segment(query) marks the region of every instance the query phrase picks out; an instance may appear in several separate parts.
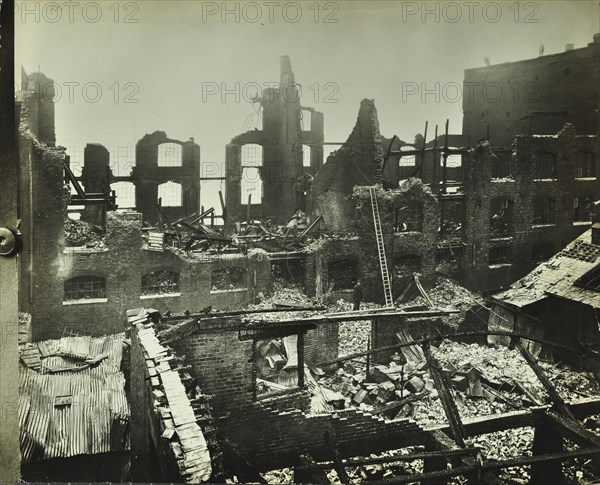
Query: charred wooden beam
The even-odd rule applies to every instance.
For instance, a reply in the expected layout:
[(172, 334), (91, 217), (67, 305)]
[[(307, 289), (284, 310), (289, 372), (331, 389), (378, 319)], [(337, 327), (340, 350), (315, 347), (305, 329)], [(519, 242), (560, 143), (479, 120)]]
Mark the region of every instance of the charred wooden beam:
[(441, 368), (431, 352), (429, 343), (423, 343), (422, 348), (429, 367), (430, 373), (438, 393), (452, 432), (452, 436), (461, 448), (465, 448), (465, 433), (457, 407), (450, 390), (450, 385), (447, 378), (443, 373)]
[(548, 410), (542, 418), (542, 421), (553, 427), (562, 435), (582, 447), (591, 447), (593, 446), (600, 447), (600, 439), (597, 435), (585, 428), (581, 422), (566, 418), (561, 414), (552, 410)]
[(334, 459), (334, 467), (338, 475), (338, 477), (343, 484), (350, 484), (350, 479), (344, 467), (342, 460), (341, 455), (336, 445), (335, 440), (335, 436), (333, 435), (333, 431), (325, 431), (325, 438), (326, 442), (331, 449)]
[(552, 383), (531, 353), (523, 346), (521, 342), (514, 342), (515, 347), (516, 347), (532, 369), (538, 378), (548, 395), (555, 408), (564, 416), (569, 418), (575, 422), (575, 418), (570, 410)]

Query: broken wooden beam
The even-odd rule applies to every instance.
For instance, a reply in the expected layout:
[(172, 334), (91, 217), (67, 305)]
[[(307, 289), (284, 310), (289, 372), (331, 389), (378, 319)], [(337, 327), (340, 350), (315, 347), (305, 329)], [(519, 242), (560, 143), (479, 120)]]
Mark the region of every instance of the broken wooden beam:
[(457, 443), (461, 448), (465, 448), (465, 433), (456, 404), (450, 390), (450, 386), (448, 380), (432, 353), (429, 343), (423, 343), (422, 348), (429, 367), (430, 373), (437, 391), (452, 432), (452, 436)]

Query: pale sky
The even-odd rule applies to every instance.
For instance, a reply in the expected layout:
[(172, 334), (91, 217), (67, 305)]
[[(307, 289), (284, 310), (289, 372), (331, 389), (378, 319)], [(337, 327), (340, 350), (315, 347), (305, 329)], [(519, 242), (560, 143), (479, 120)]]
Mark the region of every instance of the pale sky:
[[(26, 2), (16, 0), (16, 73), (22, 64), (27, 72), (40, 70), (55, 81), (63, 91), (56, 103), (56, 143), (68, 147), (76, 161), (87, 142), (102, 143), (113, 151), (115, 146), (132, 147), (146, 133), (162, 129), (172, 138), (186, 140), (193, 136), (201, 148), (202, 163), (208, 168), (224, 162), (225, 145), (240, 132), (254, 107), (243, 97), (249, 97), (256, 86), (279, 81), (279, 56), (289, 54), (297, 82), (303, 86), (302, 103), (325, 113), (325, 141), (345, 141), (354, 125), (361, 99), (373, 97), (378, 111), (381, 133), (389, 138), (394, 134), (411, 143), (428, 119), (430, 140), (436, 123), (442, 128), (446, 118), (450, 118), (450, 132), (460, 134), (462, 121), (461, 102), (455, 87), (462, 84), (464, 69), (483, 66), (485, 56), (492, 64), (537, 57), (540, 44), (544, 44), (544, 55), (562, 52), (568, 42), (576, 48), (585, 47), (600, 30), (599, 1), (485, 2), (373, 2), (348, 1), (344, 2), (286, 1), (228, 2), (174, 1)], [(407, 95), (408, 85), (430, 90), (424, 101), (420, 94)], [(222, 100), (222, 88), (229, 91)]]

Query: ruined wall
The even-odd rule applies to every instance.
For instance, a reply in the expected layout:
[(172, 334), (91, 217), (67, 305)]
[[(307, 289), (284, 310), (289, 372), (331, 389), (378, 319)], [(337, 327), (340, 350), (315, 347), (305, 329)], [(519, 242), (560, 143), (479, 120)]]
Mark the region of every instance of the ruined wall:
[[(103, 145), (94, 143), (87, 143), (84, 152), (84, 164), (82, 169), (81, 180), (85, 193), (101, 193), (107, 195), (110, 193), (110, 185), (112, 181), (112, 171), (110, 168), (110, 153)], [(105, 223), (106, 215), (106, 206), (100, 205), (88, 205), (81, 213), (81, 220), (103, 227)]]
[(312, 189), (313, 203), (316, 209), (316, 215), (323, 215), (323, 224), (326, 230), (337, 232), (352, 232), (352, 220), (354, 209), (350, 196), (355, 185), (371, 185), (382, 182), (382, 174), (383, 152), (376, 107), (373, 100), (364, 99), (361, 103), (356, 124), (352, 132), (342, 147), (331, 155), (315, 177)]
[[(200, 194), (200, 147), (194, 143), (193, 138), (185, 142), (168, 138), (165, 132), (157, 131), (141, 138), (136, 145), (136, 165), (132, 171), (132, 178), (136, 188), (136, 209), (144, 215), (144, 220), (151, 222), (158, 221), (160, 216), (157, 206), (159, 191), (159, 185), (168, 182), (173, 182), (181, 185), (182, 198), (181, 205), (168, 207), (163, 200), (162, 212), (169, 221), (199, 212), (200, 208), (199, 198)], [(165, 143), (170, 143), (181, 146), (181, 159), (179, 165), (165, 166), (158, 166), (159, 146)], [(174, 153), (167, 156), (174, 158)]]
[[(537, 264), (531, 259), (534, 246), (545, 243), (551, 245), (553, 254), (590, 227), (591, 222), (574, 222), (574, 199), (579, 196), (589, 197), (596, 200), (600, 198), (600, 164), (595, 164), (595, 177), (577, 178), (577, 164), (583, 153), (593, 153), (597, 160), (596, 137), (576, 136), (572, 125), (567, 125), (558, 135), (529, 137), (521, 136), (516, 138), (512, 160), (513, 178), (492, 179), (492, 171), (495, 160), (488, 146), (484, 144), (473, 150), (464, 159), (466, 174), (465, 188), (466, 220), (465, 236), (467, 242), (465, 259), (466, 269), (464, 283), (467, 287), (492, 290), (507, 286), (533, 269)], [(512, 205), (511, 227), (506, 235), (496, 236), (491, 233), (492, 200), (499, 198), (509, 200)], [(534, 202), (541, 199), (552, 199), (554, 206), (554, 223), (534, 224)], [(536, 161), (545, 154), (553, 154), (556, 158), (556, 174), (554, 179), (536, 179)], [(496, 247), (507, 247), (510, 260), (501, 264), (490, 264), (490, 252)]]
[[(522, 134), (554, 134), (567, 122), (574, 124), (578, 134), (598, 134), (598, 115), (597, 108), (599, 99), (600, 71), (598, 60), (600, 53), (600, 34), (595, 34), (593, 42), (586, 47), (556, 54), (542, 56), (532, 59), (465, 70), (463, 89), (463, 132), (470, 146), (486, 137), (488, 124), (492, 146), (510, 147), (515, 136)], [(534, 112), (544, 112), (563, 113), (544, 116), (540, 115), (529, 118)]]
[[(253, 300), (258, 292), (268, 292), (270, 288), (270, 262), (264, 253), (257, 252), (246, 255), (216, 255), (175, 253), (171, 251), (158, 252), (144, 249), (141, 233), (141, 214), (134, 212), (112, 213), (108, 214), (106, 248), (66, 248), (61, 244), (56, 245), (53, 252), (48, 252), (42, 262), (48, 270), (35, 278), (34, 309), (32, 317), (33, 339), (37, 341), (60, 336), (65, 329), (83, 334), (99, 335), (121, 331), (122, 327), (120, 316), (126, 309), (143, 305), (167, 312), (198, 311), (207, 306), (212, 306), (214, 310), (237, 308)], [(106, 296), (102, 300), (64, 302), (64, 282), (72, 277), (90, 275), (106, 279)], [(172, 271), (179, 274), (179, 292), (160, 295), (142, 295), (141, 277), (153, 271)], [(240, 267), (246, 269), (248, 278), (246, 288), (227, 290), (214, 290), (212, 284), (212, 272), (226, 267)]]
[(222, 439), (229, 441), (246, 460), (259, 471), (295, 465), (301, 453), (309, 453), (316, 459), (331, 459), (331, 449), (327, 444), (325, 432), (332, 433), (342, 454), (357, 455), (398, 447), (422, 432), (417, 424), (409, 420), (387, 421), (353, 409), (315, 415), (309, 414), (310, 396), (306, 390), (294, 391), (281, 396), (252, 401), (252, 340), (239, 341), (239, 323), (232, 319), (230, 323), (211, 324), (210, 320), (201, 321), (192, 332), (169, 341), (169, 345), (180, 355), (186, 355), (186, 362), (192, 366), (191, 372), (204, 391), (213, 395), (211, 402), (218, 424), (219, 433)]
[[(241, 155), (242, 147), (247, 144), (257, 144), (262, 147), (263, 156), (260, 174), (263, 185), (262, 200), (252, 200), (250, 211), (251, 217), (270, 219), (278, 223), (286, 223), (295, 211), (299, 209), (307, 212), (312, 209), (310, 198), (305, 195), (301, 185), (305, 175), (314, 175), (322, 165), (323, 155), (323, 114), (312, 109), (301, 106), (301, 92), (296, 84), (289, 56), (282, 56), (280, 60), (280, 80), (278, 88), (268, 88), (263, 91), (260, 101), (262, 109), (262, 130), (256, 129), (236, 136), (226, 147), (226, 168), (227, 176), (226, 205), (230, 222), (245, 220), (247, 213), (247, 196), (241, 193), (241, 183), (243, 175)], [(303, 167), (303, 144), (311, 145), (311, 160), (310, 167)], [(302, 112), (311, 111), (311, 121), (310, 126), (303, 122)]]
[(54, 103), (56, 95), (54, 81), (40, 72), (32, 73), (27, 76), (27, 86), (24, 86), (26, 92), (21, 92), (24, 98), (22, 108), (28, 112), (27, 119), (28, 127), (32, 134), (43, 144), (53, 147), (56, 141), (55, 130), (55, 110)]
[(212, 423), (212, 418), (206, 398), (203, 403), (205, 411), (193, 409), (188, 394), (195, 395), (194, 387), (178, 364), (176, 355), (160, 344), (146, 310), (139, 313), (134, 310), (128, 312), (128, 326), (131, 330), (131, 353), (130, 398), (132, 413), (131, 447), (132, 451), (132, 478), (136, 481), (151, 481), (196, 483), (206, 481), (211, 476), (213, 455), (217, 447), (216, 440), (207, 441), (201, 428), (196, 422), (196, 413), (206, 416)]

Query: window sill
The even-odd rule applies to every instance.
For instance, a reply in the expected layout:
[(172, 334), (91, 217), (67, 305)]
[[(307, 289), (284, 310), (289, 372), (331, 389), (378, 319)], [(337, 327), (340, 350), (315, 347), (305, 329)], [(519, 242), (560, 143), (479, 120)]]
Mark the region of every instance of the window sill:
[(534, 182), (556, 182), (557, 180), (557, 178), (534, 178)]
[(557, 224), (553, 223), (547, 223), (543, 224), (533, 224), (532, 227), (533, 229), (542, 228), (553, 227)]
[(491, 182), (494, 183), (514, 183), (515, 181), (515, 179), (514, 178), (506, 177), (499, 177), (497, 178), (491, 178)]
[(105, 298), (100, 298), (96, 299), (86, 299), (74, 300), (64, 301), (62, 302), (63, 306), (76, 305), (88, 304), (103, 303), (107, 303), (109, 299)]
[(584, 226), (591, 225), (592, 223), (592, 221), (573, 221), (573, 226)]
[(578, 181), (596, 181), (597, 179), (597, 177), (575, 177), (575, 180)]
[(409, 235), (418, 235), (422, 234), (422, 231), (412, 230), (414, 231), (394, 231), (394, 236)]
[(141, 295), (139, 300), (145, 300), (150, 299), (161, 298), (180, 297), (182, 293), (164, 293), (160, 294)]
[(512, 265), (512, 263), (502, 263), (500, 264), (492, 264), (488, 266), (491, 269), (496, 269), (500, 268), (511, 267)]
[(513, 237), (511, 236), (494, 236), (490, 237), (490, 243), (507, 242), (511, 242), (513, 241)]
[(216, 290), (212, 290), (211, 289), (210, 294), (223, 294), (235, 292), (244, 292), (248, 291), (248, 288), (238, 288), (234, 289)]
[(95, 247), (90, 248), (83, 246), (73, 246), (71, 247), (67, 247), (63, 249), (62, 254), (83, 254), (104, 253), (109, 251), (106, 247), (99, 248)]

